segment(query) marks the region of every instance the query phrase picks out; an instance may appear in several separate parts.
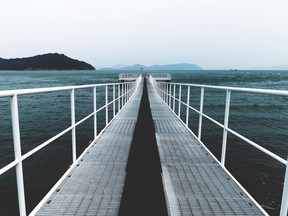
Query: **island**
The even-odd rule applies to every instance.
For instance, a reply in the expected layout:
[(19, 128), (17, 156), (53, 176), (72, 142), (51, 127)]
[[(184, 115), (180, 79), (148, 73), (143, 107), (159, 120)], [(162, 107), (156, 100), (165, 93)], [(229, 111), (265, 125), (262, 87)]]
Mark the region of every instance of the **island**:
[(22, 58), (6, 59), (0, 58), (0, 70), (95, 70), (95, 68), (91, 65), (85, 62), (70, 58), (63, 54), (55, 53), (49, 53), (47, 54), (39, 55), (31, 57)]

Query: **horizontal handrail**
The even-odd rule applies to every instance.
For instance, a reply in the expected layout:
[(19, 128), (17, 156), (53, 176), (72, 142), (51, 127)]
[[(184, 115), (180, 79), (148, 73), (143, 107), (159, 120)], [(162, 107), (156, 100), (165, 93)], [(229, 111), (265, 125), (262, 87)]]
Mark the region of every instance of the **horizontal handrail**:
[(177, 85), (194, 87), (214, 89), (223, 90), (235, 91), (240, 92), (252, 93), (263, 94), (275, 95), (284, 96), (288, 96), (288, 90), (279, 90), (265, 89), (247, 88), (232, 87), (222, 86), (205, 85), (197, 84), (196, 84), (178, 83), (172, 83), (170, 84)]
[[(114, 83), (85, 85), (76, 86), (56, 87), (32, 89), (8, 90), (0, 91), (0, 97), (11, 97), (12, 130), (13, 134), (14, 144), (15, 160), (9, 163), (0, 169), (0, 176), (15, 167), (16, 171), (17, 189), (20, 215), (26, 215), (26, 210), (25, 195), (22, 162), (29, 157), (33, 155), (54, 141), (68, 132), (72, 131), (72, 157), (73, 159), (71, 167), (73, 167), (77, 161), (76, 154), (76, 137), (75, 128), (90, 118), (94, 117), (94, 141), (98, 137), (97, 128), (97, 115), (100, 111), (105, 110), (106, 120), (106, 127), (109, 122), (109, 117), (108, 106), (112, 107), (113, 111), (111, 121), (122, 109), (132, 96), (140, 83), (141, 77), (140, 75), (135, 82)], [(71, 121), (71, 126), (70, 126), (26, 153), (22, 155), (21, 148), (21, 142), (19, 122), (18, 100), (17, 95), (26, 95), (42, 93), (57, 92), (60, 91), (70, 91)], [(93, 104), (94, 108), (93, 112), (76, 122), (75, 121), (75, 101), (74, 92), (79, 89), (83, 89), (86, 88), (93, 88)], [(97, 107), (96, 87), (99, 90), (100, 86), (105, 96), (105, 103), (102, 107)], [(109, 101), (109, 95), (112, 95), (112, 100)], [(114, 87), (109, 92), (108, 87)], [(116, 110), (116, 103), (118, 103), (118, 107)]]
[[(284, 165), (288, 168), (288, 161), (265, 148), (251, 140), (228, 127), (229, 119), (230, 104), (231, 92), (236, 92), (251, 93), (271, 95), (280, 96), (288, 96), (288, 90), (255, 89), (251, 88), (241, 88), (235, 87), (217, 86), (196, 84), (178, 83), (169, 83), (159, 82), (150, 74), (150, 79), (155, 89), (158, 94), (166, 104), (175, 114), (178, 118), (182, 120), (184, 124), (188, 127), (189, 113), (189, 109), (199, 114), (198, 139), (201, 143), (202, 119), (203, 117), (207, 119), (217, 125), (223, 129), (222, 146), (221, 157), (221, 161), (218, 161), (225, 170), (225, 164), (226, 151), (227, 139), (227, 134), (228, 132), (236, 136), (250, 145)], [(211, 117), (207, 115), (203, 112), (204, 99), (204, 95), (205, 89), (210, 89), (221, 90), (226, 91), (226, 101), (224, 117), (224, 125)], [(193, 107), (189, 104), (190, 100), (190, 87), (197, 87), (201, 89), (200, 96), (200, 108), (199, 110)], [(286, 175), (285, 175), (283, 195), (281, 206), (281, 211), (280, 215), (286, 215), (287, 211), (288, 195), (288, 175), (286, 170)], [(181, 105), (186, 107), (186, 124), (180, 117)], [(187, 93), (185, 98), (183, 98), (183, 94), (182, 92), (184, 87), (187, 88)], [(175, 107), (177, 102), (178, 104), (178, 113), (176, 113)], [(176, 89), (178, 86), (178, 95), (176, 95)]]
[[(238, 133), (230, 128), (227, 128), (227, 131), (236, 136), (244, 141), (245, 141), (252, 146), (253, 146), (259, 150), (273, 158), (284, 165), (287, 165), (288, 162), (284, 159), (280, 157), (274, 153), (266, 149), (258, 144), (254, 142), (248, 138)], [(200, 114), (207, 119), (220, 127), (224, 129), (225, 127), (225, 126), (211, 117), (207, 115), (202, 112), (202, 113), (193, 107), (175, 97), (171, 96), (171, 98), (186, 106), (190, 109), (199, 114)]]
[(45, 93), (61, 91), (76, 89), (81, 89), (97, 87), (112, 86), (130, 83), (128, 82), (126, 83), (120, 83), (122, 84), (116, 83), (98, 84), (82, 85), (74, 86), (56, 87), (41, 88), (27, 89), (6, 90), (4, 90), (0, 91), (0, 97), (7, 97), (15, 95), (25, 95), (30, 94)]

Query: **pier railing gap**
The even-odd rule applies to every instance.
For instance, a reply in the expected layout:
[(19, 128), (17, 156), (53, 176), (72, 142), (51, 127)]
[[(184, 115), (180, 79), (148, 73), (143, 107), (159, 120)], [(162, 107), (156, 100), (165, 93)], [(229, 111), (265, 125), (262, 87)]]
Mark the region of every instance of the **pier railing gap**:
[[(15, 167), (16, 171), (17, 192), (18, 196), (19, 214), (22, 216), (27, 215), (26, 208), (25, 193), (23, 171), (23, 161), (48, 145), (58, 138), (71, 131), (72, 133), (72, 163), (70, 167), (54, 186), (47, 194), (31, 213), (32, 216), (40, 207), (46, 198), (50, 196), (54, 188), (56, 188), (69, 172), (78, 162), (76, 151), (77, 145), (76, 141), (77, 135), (76, 127), (91, 118), (93, 118), (94, 124), (94, 139), (90, 145), (94, 142), (101, 133), (98, 133), (97, 128), (98, 122), (97, 115), (101, 110), (105, 110), (105, 125), (104, 130), (111, 121), (122, 109), (129, 100), (138, 86), (141, 79), (140, 76), (136, 81), (130, 82), (115, 83), (73, 86), (64, 87), (44, 88), (0, 91), (0, 97), (11, 97), (11, 106), (12, 126), (15, 160), (0, 169), (0, 176)], [(71, 126), (62, 131), (39, 145), (28, 152), (22, 155), (21, 148), (21, 133), (19, 125), (18, 95), (27, 95), (40, 93), (57, 92), (61, 91), (70, 91), (71, 122)], [(75, 99), (75, 91), (80, 89), (92, 89), (93, 93), (93, 112), (76, 122)], [(105, 97), (105, 104), (99, 108), (97, 105), (97, 91), (103, 90)], [(109, 107), (112, 107), (112, 118), (109, 114)], [(109, 95), (113, 99), (109, 101)], [(88, 148), (82, 153), (83, 156)]]
[[(204, 85), (192, 84), (174, 83), (164, 82), (158, 82), (150, 75), (150, 80), (152, 83), (155, 90), (162, 99), (166, 104), (191, 132), (191, 133), (195, 133), (188, 128), (189, 118), (189, 110), (196, 112), (199, 116), (198, 129), (198, 140), (204, 145), (201, 141), (202, 127), (203, 118), (205, 118), (223, 129), (222, 142), (221, 159), (220, 161), (213, 155), (218, 162), (231, 176), (236, 182), (238, 182), (229, 172), (226, 168), (225, 165), (227, 142), (227, 138), (228, 132), (234, 135), (282, 164), (286, 166), (285, 176), (284, 179), (281, 206), (280, 212), (280, 216), (286, 216), (288, 208), (288, 164), (286, 160), (282, 158), (258, 144), (244, 136), (233, 130), (229, 126), (229, 117), (231, 98), (232, 92), (242, 92), (251, 93), (272, 95), (279, 96), (288, 96), (288, 91), (284, 90), (273, 90), (261, 89), (241, 88), (232, 87), (216, 86)], [(223, 124), (218, 121), (207, 115), (203, 112), (205, 89), (221, 90), (226, 92), (224, 120)], [(196, 108), (190, 105), (190, 88), (193, 87), (200, 88), (200, 97), (199, 110)], [(181, 106), (185, 106), (186, 110), (184, 118), (181, 118), (183, 114), (181, 111)], [(242, 189), (247, 192), (247, 193), (253, 201), (255, 199), (239, 184)], [(186, 95), (183, 94), (183, 89), (186, 88)], [(176, 108), (178, 102), (178, 110)], [(262, 207), (259, 205), (260, 209)]]

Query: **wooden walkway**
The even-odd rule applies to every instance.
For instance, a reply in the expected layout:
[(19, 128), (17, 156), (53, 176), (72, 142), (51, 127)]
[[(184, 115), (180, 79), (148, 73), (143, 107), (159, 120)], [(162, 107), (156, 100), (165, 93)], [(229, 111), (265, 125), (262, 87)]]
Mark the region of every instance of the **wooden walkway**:
[[(147, 81), (150, 105), (156, 132), (156, 139), (161, 161), (163, 183), (169, 215), (260, 215), (264, 214), (249, 198), (221, 167), (180, 121), (155, 93), (150, 83)], [(143, 86), (141, 81), (140, 87), (126, 106), (112, 122), (85, 155), (58, 188), (36, 214), (37, 215), (118, 215), (126, 174), (126, 167), (134, 130), (137, 120)], [(153, 209), (151, 209), (151, 215), (153, 215)]]

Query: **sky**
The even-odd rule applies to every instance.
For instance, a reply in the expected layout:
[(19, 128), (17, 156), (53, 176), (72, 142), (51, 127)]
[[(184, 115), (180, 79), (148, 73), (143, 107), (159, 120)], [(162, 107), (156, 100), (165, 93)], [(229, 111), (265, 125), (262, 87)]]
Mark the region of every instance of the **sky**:
[(130, 0), (0, 0), (0, 58), (12, 58), (27, 57), (47, 53), (62, 53), (72, 58), (85, 61), (96, 67), (110, 67), (116, 65), (130, 65), (138, 63), (148, 66), (159, 64), (189, 63), (198, 65), (205, 69), (228, 69), (233, 68), (244, 69), (262, 66), (288, 65), (288, 0), (282, 0)]

